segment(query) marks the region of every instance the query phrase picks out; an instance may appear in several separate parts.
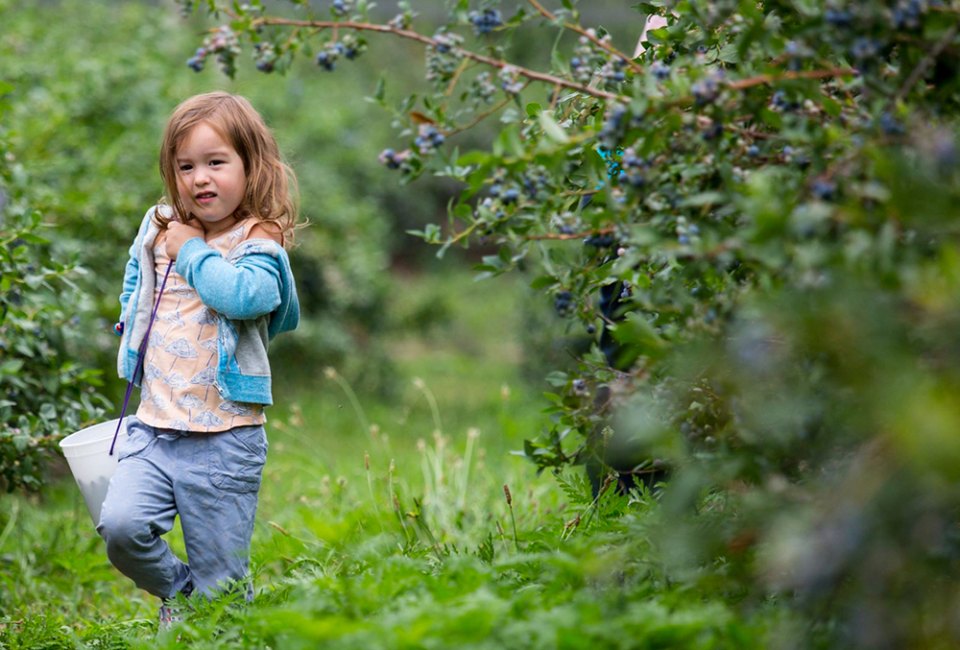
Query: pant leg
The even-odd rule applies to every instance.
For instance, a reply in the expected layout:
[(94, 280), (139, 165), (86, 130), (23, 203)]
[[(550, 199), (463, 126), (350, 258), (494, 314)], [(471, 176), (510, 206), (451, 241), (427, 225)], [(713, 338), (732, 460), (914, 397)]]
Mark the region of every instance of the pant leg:
[[(236, 581), (244, 581), (248, 578), (250, 548), (262, 471), (268, 447), (263, 426), (245, 426), (214, 434), (194, 434), (190, 440), (195, 444), (189, 470), (181, 472), (174, 484), (174, 494), (178, 507), (194, 588), (208, 596)], [(200, 462), (200, 453), (206, 454), (205, 462)], [(182, 462), (180, 467), (187, 467), (188, 463)]]
[(190, 583), (189, 569), (171, 550), (161, 536), (172, 528), (176, 514), (171, 463), (164, 445), (159, 445), (153, 428), (140, 422), (133, 416), (128, 421), (128, 434), (118, 443), (119, 464), (110, 482), (97, 529), (106, 542), (108, 558), (120, 572), (132, 579), (137, 586), (161, 598), (171, 598)]

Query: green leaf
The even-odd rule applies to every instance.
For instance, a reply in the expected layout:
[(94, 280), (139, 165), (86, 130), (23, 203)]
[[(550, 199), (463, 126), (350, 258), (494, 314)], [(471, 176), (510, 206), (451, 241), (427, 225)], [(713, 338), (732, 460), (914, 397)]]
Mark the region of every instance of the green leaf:
[(517, 158), (522, 157), (524, 152), (522, 140), (519, 131), (519, 127), (515, 124), (510, 124), (504, 127), (494, 142), (493, 149), (495, 155), (500, 157), (509, 156)]
[(542, 111), (539, 117), (540, 123), (545, 133), (550, 139), (559, 144), (567, 144), (569, 141), (569, 137), (567, 134), (548, 111)]

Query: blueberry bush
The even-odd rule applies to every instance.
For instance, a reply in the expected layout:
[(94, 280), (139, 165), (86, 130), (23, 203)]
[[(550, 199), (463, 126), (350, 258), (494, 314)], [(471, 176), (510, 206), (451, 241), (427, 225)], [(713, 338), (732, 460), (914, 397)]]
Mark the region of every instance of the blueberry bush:
[[(207, 13), (215, 23), (187, 64), (197, 72), (214, 65), (230, 76), (249, 59), (261, 73), (284, 72), (296, 57), (311, 57), (320, 76), (334, 74), (363, 54), (369, 38), (390, 38), (422, 45), (427, 91), (389, 100), (381, 87), (373, 96), (393, 114), (400, 143), (385, 147), (379, 160), (407, 182), (425, 174), (453, 179), (461, 188), (446, 221), (413, 232), (444, 251), (472, 245), (495, 247), (478, 268), (483, 275), (529, 272), (532, 285), (589, 344), (578, 351), (576, 364), (548, 374), (551, 423), (521, 452), (543, 470), (587, 464), (597, 493), (638, 484), (662, 487), (656, 558), (669, 578), (732, 599), (748, 609), (783, 600), (808, 616), (802, 647), (948, 647), (960, 640), (955, 579), (960, 568), (958, 364), (960, 305), (960, 159), (957, 148), (960, 3), (944, 0), (640, 1), (634, 38), (617, 43), (602, 26), (583, 25), (575, 2), (448, 2), (447, 24), (421, 32), (415, 3), (399, 1), (396, 16), (378, 22), (367, 2), (224, 3), (185, 1), (182, 9)], [(536, 68), (513, 59), (518, 45), (532, 37), (549, 49), (549, 63)], [(495, 120), (492, 138), (479, 144), (467, 134)]]
[[(0, 127), (0, 491), (37, 490), (43, 485), (48, 461), (56, 455), (55, 445), (63, 436), (92, 423), (105, 412), (106, 401), (99, 391), (101, 380), (100, 373), (73, 360), (82, 338), (78, 325), (85, 297), (73, 283), (85, 270), (75, 263), (53, 258), (48, 233), (50, 225), (31, 178), (11, 151), (7, 131)], [(9, 104), (1, 98), (13, 88), (0, 82), (0, 117), (9, 110)]]

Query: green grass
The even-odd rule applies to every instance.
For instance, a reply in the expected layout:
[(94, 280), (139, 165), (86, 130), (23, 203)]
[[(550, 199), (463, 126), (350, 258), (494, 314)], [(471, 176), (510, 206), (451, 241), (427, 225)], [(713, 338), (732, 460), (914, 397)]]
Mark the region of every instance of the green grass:
[[(474, 284), (464, 272), (427, 282), (398, 281), (399, 312), (433, 301), (445, 301), (450, 319), (424, 332), (411, 331), (390, 344), (401, 386), (390, 402), (357, 395), (335, 369), (303, 369), (280, 383), (268, 426), (270, 445), (252, 550), (257, 598), (245, 607), (226, 598), (198, 604), (186, 621), (167, 634), (156, 632), (157, 600), (139, 591), (109, 565), (74, 484), (64, 476), (40, 496), (0, 498), (0, 647), (7, 648), (211, 648), (526, 648), (639, 647), (742, 648), (762, 646), (759, 624), (740, 621), (725, 603), (692, 597), (663, 583), (644, 532), (645, 515), (656, 503), (647, 497), (629, 499), (610, 494), (592, 504), (588, 486), (576, 468), (560, 478), (537, 476), (531, 464), (508, 453), (540, 427), (542, 403), (535, 389), (520, 382), (517, 302), (525, 295), (520, 285), (499, 280)], [(502, 486), (509, 485), (513, 504), (508, 503)], [(170, 543), (182, 551), (176, 529)]]

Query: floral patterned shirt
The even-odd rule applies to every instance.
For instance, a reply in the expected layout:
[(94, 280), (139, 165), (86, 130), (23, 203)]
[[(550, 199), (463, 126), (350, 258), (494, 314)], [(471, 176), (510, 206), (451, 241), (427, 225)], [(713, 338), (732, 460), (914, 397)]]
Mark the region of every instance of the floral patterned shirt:
[[(137, 411), (137, 418), (153, 427), (199, 432), (219, 432), (240, 426), (264, 424), (266, 418), (262, 405), (241, 403), (223, 399), (214, 385), (217, 359), (217, 315), (203, 304), (198, 295), (175, 270), (171, 269), (159, 306), (145, 355), (140, 404)], [(236, 224), (233, 228), (209, 241), (208, 245), (224, 255), (247, 238), (257, 219), (250, 218)], [(154, 244), (156, 287), (160, 287), (170, 259), (166, 254), (165, 237), (161, 234)]]

